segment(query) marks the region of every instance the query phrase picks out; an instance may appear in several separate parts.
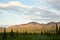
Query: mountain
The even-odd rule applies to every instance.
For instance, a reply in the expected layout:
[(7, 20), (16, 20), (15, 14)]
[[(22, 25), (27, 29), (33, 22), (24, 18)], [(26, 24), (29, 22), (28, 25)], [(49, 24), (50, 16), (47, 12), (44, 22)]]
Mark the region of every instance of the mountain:
[[(18, 29), (18, 32), (26, 32), (24, 31), (31, 32), (35, 32), (40, 33), (42, 31), (47, 31), (45, 30), (54, 31), (56, 30), (56, 22), (52, 22), (45, 24), (43, 24), (35, 22), (30, 22), (26, 24), (15, 25), (11, 26), (10, 26), (7, 28), (6, 29), (7, 32), (10, 32), (12, 28), (15, 33)], [(60, 27), (60, 22), (57, 22), (58, 27)], [(3, 31), (1, 29), (0, 27), (0, 31)], [(3, 28), (2, 27), (2, 29), (3, 29)]]
[(8, 32), (12, 29), (15, 31), (18, 30), (20, 32), (26, 31), (31, 32), (37, 32), (35, 31), (40, 32), (38, 31), (42, 30), (43, 26), (40, 24), (36, 22), (30, 22), (30, 23), (19, 25), (15, 25), (7, 28)]

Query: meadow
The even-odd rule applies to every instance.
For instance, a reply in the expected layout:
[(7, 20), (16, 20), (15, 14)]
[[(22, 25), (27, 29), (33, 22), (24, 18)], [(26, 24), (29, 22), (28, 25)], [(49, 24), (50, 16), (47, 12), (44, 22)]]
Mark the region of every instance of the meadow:
[(19, 34), (15, 33), (11, 34), (13, 33), (5, 33), (7, 34), (0, 33), (0, 40), (60, 40), (60, 35), (54, 35), (48, 34), (44, 34), (32, 33), (34, 34), (30, 33), (17, 33)]
[(56, 25), (56, 31), (53, 32), (53, 34), (50, 30), (49, 32), (48, 30), (43, 32), (42, 30), (41, 33), (28, 33), (27, 31), (22, 33), (20, 33), (19, 34), (18, 29), (15, 33), (12, 28), (10, 32), (6, 32), (6, 28), (4, 28), (4, 32), (0, 33), (0, 40), (60, 40), (60, 27), (57, 26), (57, 23)]

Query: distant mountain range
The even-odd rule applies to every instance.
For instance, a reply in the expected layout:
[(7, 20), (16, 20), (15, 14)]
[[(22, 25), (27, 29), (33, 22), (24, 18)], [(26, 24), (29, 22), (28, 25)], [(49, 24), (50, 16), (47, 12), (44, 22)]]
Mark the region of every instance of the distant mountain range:
[[(42, 24), (35, 22), (30, 22), (26, 24), (16, 25), (10, 26), (7, 28), (6, 29), (7, 32), (10, 32), (12, 28), (15, 33), (18, 29), (18, 32), (26, 32), (24, 31), (31, 32), (35, 32), (39, 33), (39, 32), (48, 30), (51, 31), (55, 31), (56, 29), (56, 23), (57, 23), (58, 27), (60, 27), (60, 22), (56, 22), (51, 22), (46, 24)], [(3, 32), (3, 28), (0, 28), (0, 32)]]

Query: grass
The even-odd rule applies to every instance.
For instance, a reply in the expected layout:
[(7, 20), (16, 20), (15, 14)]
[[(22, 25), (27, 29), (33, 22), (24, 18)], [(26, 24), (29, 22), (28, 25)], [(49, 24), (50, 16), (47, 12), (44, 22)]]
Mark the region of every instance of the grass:
[(34, 34), (17, 34), (19, 35), (14, 34), (12, 37), (8, 32), (7, 37), (3, 37), (3, 33), (1, 33), (0, 36), (0, 40), (60, 40), (60, 36), (50, 35), (46, 35)]

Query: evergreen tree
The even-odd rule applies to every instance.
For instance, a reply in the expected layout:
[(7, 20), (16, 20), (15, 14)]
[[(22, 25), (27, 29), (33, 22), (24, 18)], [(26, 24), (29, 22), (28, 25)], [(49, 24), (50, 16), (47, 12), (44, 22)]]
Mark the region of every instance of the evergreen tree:
[(56, 22), (56, 34), (58, 34), (58, 26)]
[(41, 30), (41, 35), (43, 35), (43, 32)]
[(58, 33), (60, 36), (60, 26), (59, 29)]
[(13, 38), (14, 34), (14, 33), (12, 29), (11, 28), (10, 36), (12, 36)]
[(24, 34), (27, 34), (27, 32), (26, 30)]
[(4, 38), (8, 37), (7, 36), (6, 32), (6, 28), (4, 28), (3, 37)]
[(16, 32), (16, 35), (18, 35), (18, 29)]

